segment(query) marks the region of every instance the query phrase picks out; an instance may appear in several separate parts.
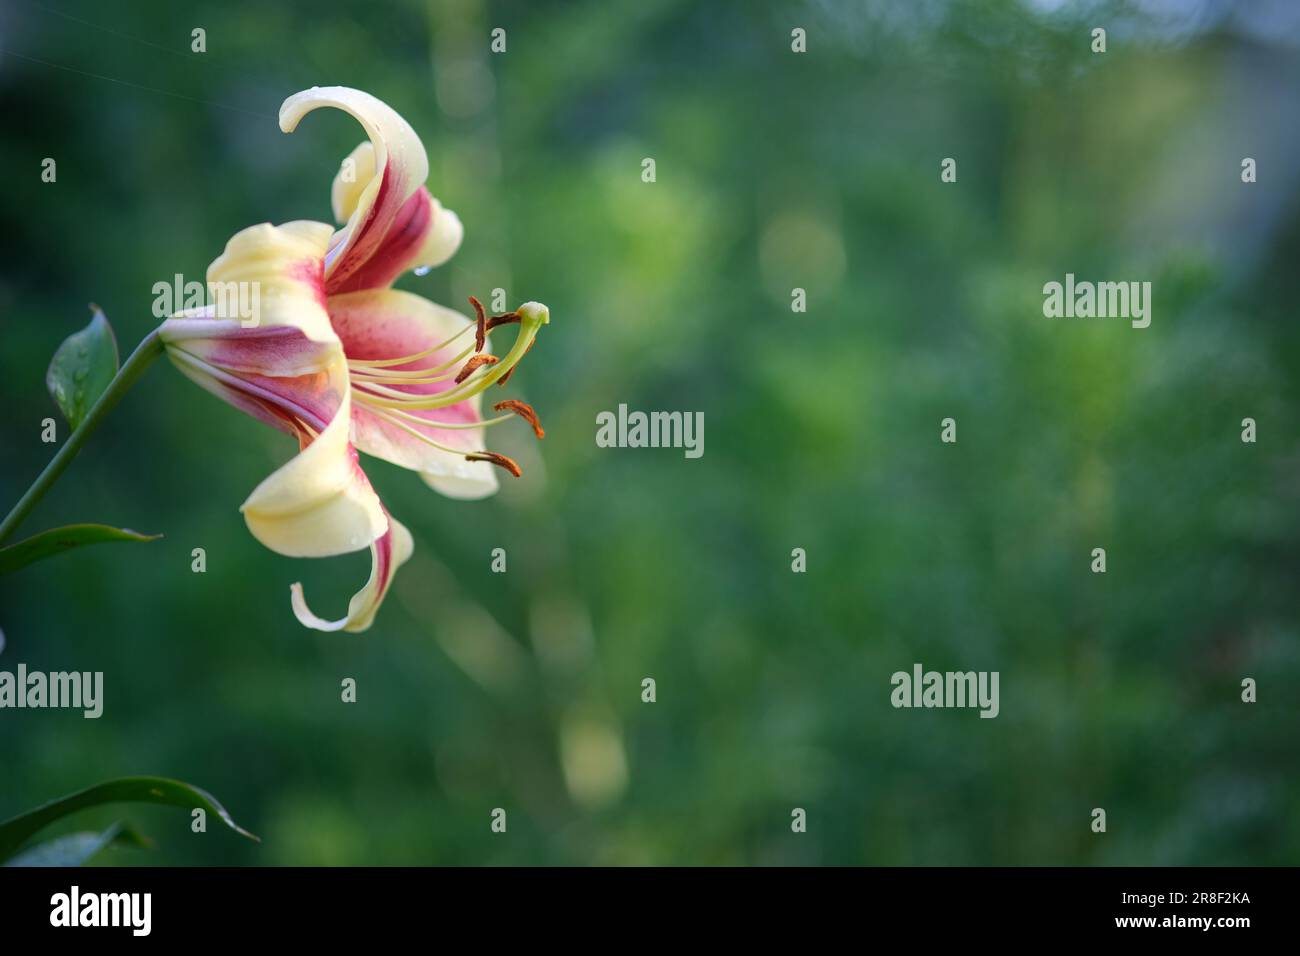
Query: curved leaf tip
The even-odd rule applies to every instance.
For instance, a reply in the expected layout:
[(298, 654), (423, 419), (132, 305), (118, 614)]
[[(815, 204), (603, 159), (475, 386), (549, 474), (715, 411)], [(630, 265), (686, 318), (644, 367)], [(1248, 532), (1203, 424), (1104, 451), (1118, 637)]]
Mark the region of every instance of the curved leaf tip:
[(158, 777), (128, 777), (106, 782), (58, 799), (0, 824), (0, 861), (9, 858), (31, 836), (53, 822), (79, 810), (111, 803), (150, 803), (174, 806), (189, 810), (200, 808), (218, 817), (226, 826), (242, 836), (260, 843), (260, 838), (238, 825), (216, 798), (202, 789), (180, 781)]
[(145, 542), (160, 539), (162, 534), (151, 535), (100, 524), (75, 524), (49, 530), (0, 549), (0, 575), (13, 572), (29, 564), (87, 544), (118, 541)]

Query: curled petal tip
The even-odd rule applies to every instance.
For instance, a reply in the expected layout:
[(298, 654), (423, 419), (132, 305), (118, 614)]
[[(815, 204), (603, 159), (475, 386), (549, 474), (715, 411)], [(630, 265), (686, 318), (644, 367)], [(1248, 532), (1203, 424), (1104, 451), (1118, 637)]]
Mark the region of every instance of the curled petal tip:
[(464, 235), (463, 224), (455, 212), (440, 205), (434, 200), (434, 211), (431, 225), (417, 258), (417, 266), (432, 268), (442, 265), (450, 259), (460, 246)]
[(345, 631), (356, 633), (369, 629), (398, 568), (408, 560), (413, 551), (413, 543), (409, 530), (391, 517), (389, 531), (371, 545), (372, 567), (371, 574), (365, 585), (350, 600), (347, 615), (340, 619), (331, 621), (316, 616), (307, 606), (301, 583), (291, 584), (291, 605), (296, 618), (306, 627), (325, 632)]
[[(421, 141), (407, 121), (387, 104), (365, 92), (343, 86), (316, 87), (290, 96), (281, 106), (279, 119), (282, 130), (291, 132), (306, 113), (327, 105), (347, 112), (361, 124), (372, 147), (370, 152), (355, 153), (357, 181), (344, 184), (336, 181), (332, 199), (336, 214), (350, 211), (346, 223), (336, 236), (326, 259), (326, 273), (331, 282), (330, 291), (346, 291), (345, 284), (376, 254), (389, 232), (400, 219), (406, 227), (412, 225), (401, 217), (428, 211), (427, 192), (409, 208), (406, 201), (420, 190), (428, 175), (428, 158)], [(361, 169), (363, 158), (368, 169)]]

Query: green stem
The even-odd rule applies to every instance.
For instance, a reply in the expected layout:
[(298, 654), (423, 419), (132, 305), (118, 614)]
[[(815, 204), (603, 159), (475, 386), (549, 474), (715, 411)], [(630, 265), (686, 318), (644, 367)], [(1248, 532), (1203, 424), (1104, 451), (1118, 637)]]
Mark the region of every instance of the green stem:
[(39, 476), (0, 524), (0, 545), (8, 539), (69, 465), (89, 436), (150, 364), (164, 351), (156, 330), (141, 341), (91, 408), (86, 417), (72, 433)]

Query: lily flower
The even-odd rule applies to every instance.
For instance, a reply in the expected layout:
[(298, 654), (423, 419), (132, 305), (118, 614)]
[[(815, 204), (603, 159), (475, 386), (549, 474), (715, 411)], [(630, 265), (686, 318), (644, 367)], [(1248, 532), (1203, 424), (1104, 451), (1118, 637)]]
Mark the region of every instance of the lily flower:
[[(184, 311), (164, 321), (158, 332), (172, 362), (192, 380), (241, 410), (299, 440), (299, 453), (255, 487), (240, 509), (252, 534), (268, 548), (291, 557), (323, 557), (371, 548), (373, 569), (367, 583), (351, 600), (346, 617), (331, 622), (310, 612), (299, 583), (291, 586), (291, 606), (301, 624), (321, 631), (363, 631), (370, 626), (396, 571), (412, 552), (412, 536), (383, 506), (361, 467), (357, 449), (418, 472), (432, 488), (452, 498), (482, 498), (497, 490), (496, 467), (520, 475), (514, 461), (484, 448), (484, 427), (520, 416), (544, 435), (533, 409), (516, 399), (495, 403), (502, 415), (484, 421), (480, 413), (481, 394), (493, 384), (504, 384), (549, 317), (547, 307), (532, 301), (507, 314), (488, 317), (474, 298), (476, 320), (389, 285), (408, 270), (442, 265), (456, 250), (464, 233), (460, 221), (423, 186), (429, 166), (423, 145), (406, 121), (380, 100), (358, 90), (327, 86), (289, 96), (280, 109), (280, 128), (291, 133), (305, 114), (326, 105), (346, 111), (360, 122), (368, 137), (343, 163), (331, 189), (337, 227), (310, 221), (255, 225), (237, 233), (207, 271), (213, 305)], [(517, 339), (501, 358), (491, 354), (488, 332), (503, 325), (518, 325)], [(249, 322), (247, 296), (217, 294), (231, 288), (253, 288), (257, 314)]]

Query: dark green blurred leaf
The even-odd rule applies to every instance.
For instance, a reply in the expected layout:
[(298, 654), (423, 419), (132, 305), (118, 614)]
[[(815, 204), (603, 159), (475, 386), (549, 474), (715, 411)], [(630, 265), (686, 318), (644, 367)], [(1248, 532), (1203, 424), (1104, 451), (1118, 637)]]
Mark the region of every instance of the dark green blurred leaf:
[(121, 529), (99, 524), (76, 524), (49, 530), (9, 546), (0, 549), (0, 575), (13, 572), (29, 564), (84, 545), (116, 541), (144, 542), (156, 540), (162, 535), (146, 535), (127, 529)]
[(199, 807), (217, 817), (229, 827), (241, 835), (260, 842), (257, 837), (236, 824), (224, 807), (211, 794), (183, 782), (157, 777), (129, 777), (106, 782), (59, 799), (0, 824), (0, 860), (7, 859), (32, 835), (51, 823), (79, 810), (106, 804), (127, 802), (169, 805), (191, 810)]
[(95, 402), (111, 382), (119, 367), (118, 349), (111, 327), (103, 313), (97, 306), (91, 305), (93, 315), (89, 324), (82, 330), (69, 336), (57, 349), (48, 368), (46, 379), (47, 388), (72, 428), (77, 428)]
[(138, 831), (126, 824), (116, 822), (102, 832), (90, 831), (73, 833), (33, 846), (2, 864), (8, 867), (50, 867), (81, 866), (112, 843), (135, 847), (146, 847), (151, 845), (151, 841)]

